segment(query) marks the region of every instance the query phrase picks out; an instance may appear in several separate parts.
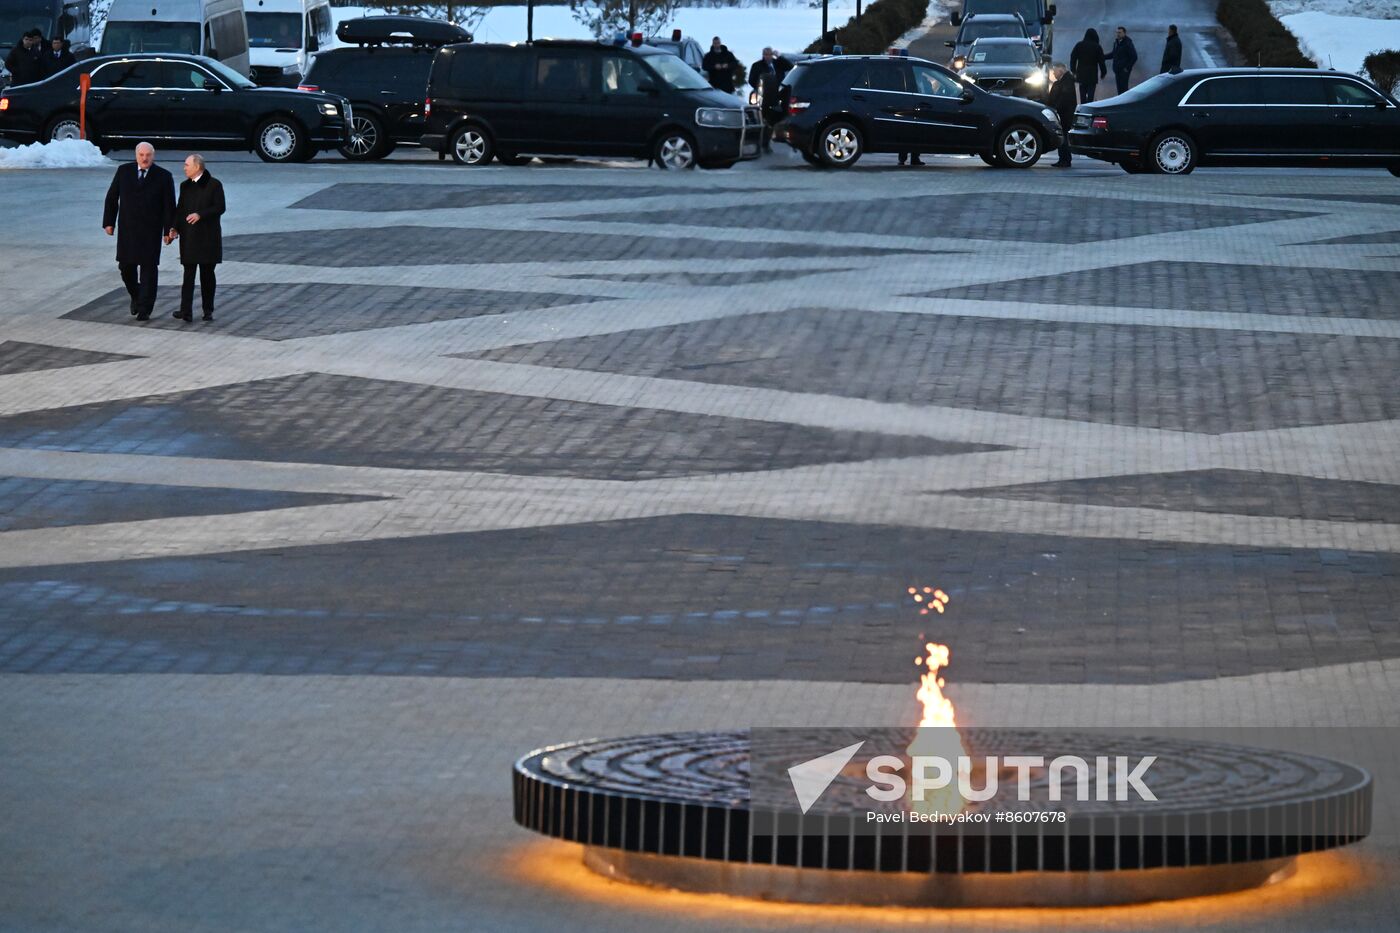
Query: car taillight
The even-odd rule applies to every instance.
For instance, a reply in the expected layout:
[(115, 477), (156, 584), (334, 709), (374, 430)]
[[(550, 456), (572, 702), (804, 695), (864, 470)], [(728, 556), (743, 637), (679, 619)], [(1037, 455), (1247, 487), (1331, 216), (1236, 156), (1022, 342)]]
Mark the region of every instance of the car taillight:
[(791, 116), (811, 107), (811, 102), (797, 99), (789, 99), (788, 108), (788, 112)]
[(321, 90), (319, 86), (303, 84), (298, 86), (297, 89), (301, 91), (318, 92)]
[(424, 106), (424, 117), (430, 116), (432, 107), (432, 102), (431, 98), (426, 98)]
[(1106, 117), (1093, 117), (1091, 123), (1092, 128), (1098, 130), (1106, 130), (1110, 127)]
[(9, 102), (8, 98), (0, 98), (0, 111), (4, 111), (9, 109)]

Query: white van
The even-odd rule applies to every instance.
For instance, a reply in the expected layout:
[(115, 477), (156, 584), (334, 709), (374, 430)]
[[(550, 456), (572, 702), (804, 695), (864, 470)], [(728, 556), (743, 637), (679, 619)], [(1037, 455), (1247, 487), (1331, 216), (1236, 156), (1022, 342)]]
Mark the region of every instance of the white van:
[(116, 54), (174, 52), (201, 55), (218, 60), (240, 74), (250, 74), (247, 31), (242, 0), (112, 0), (101, 40), (100, 55)]
[(334, 43), (330, 0), (243, 0), (249, 36), (249, 53), (254, 81), (261, 85), (296, 87), (309, 68), (311, 56)]

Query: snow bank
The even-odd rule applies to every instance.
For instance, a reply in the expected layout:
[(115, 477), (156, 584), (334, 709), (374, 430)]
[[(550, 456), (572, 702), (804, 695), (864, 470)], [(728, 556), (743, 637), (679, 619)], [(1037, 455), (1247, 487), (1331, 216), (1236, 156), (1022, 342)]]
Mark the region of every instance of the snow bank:
[(17, 147), (0, 149), (0, 169), (55, 169), (112, 167), (112, 162), (91, 143), (83, 140), (63, 140), (45, 144), (35, 143)]
[(1275, 16), (1279, 18), (1305, 12), (1313, 12), (1370, 19), (1400, 19), (1400, 0), (1268, 0), (1268, 5)]
[(1311, 11), (1281, 17), (1281, 22), (1298, 40), (1303, 53), (1325, 68), (1329, 66), (1340, 70), (1360, 74), (1365, 56), (1375, 51), (1400, 50), (1400, 19), (1373, 19)]

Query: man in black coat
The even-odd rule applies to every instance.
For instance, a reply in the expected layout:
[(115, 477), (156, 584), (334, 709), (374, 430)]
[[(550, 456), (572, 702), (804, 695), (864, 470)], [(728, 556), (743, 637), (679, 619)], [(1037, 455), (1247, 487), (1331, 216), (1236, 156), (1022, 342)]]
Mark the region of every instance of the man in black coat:
[(716, 36), (712, 40), (712, 45), (702, 59), (702, 67), (712, 87), (728, 93), (733, 93), (735, 89), (735, 74), (738, 64), (737, 58), (721, 42), (720, 37)]
[(58, 36), (51, 38), (49, 50), (44, 53), (43, 60), (45, 72), (45, 77), (52, 76), (76, 63), (76, 59), (69, 47), (68, 41)]
[(185, 181), (180, 186), (175, 225), (180, 245), (180, 259), (184, 272), (180, 308), (171, 316), (187, 322), (191, 321), (196, 270), (198, 270), (204, 321), (213, 321), (215, 285), (215, 267), (222, 259), (221, 215), (226, 211), (222, 184), (208, 172), (202, 155), (192, 154), (184, 162)]
[(32, 29), (25, 33), (20, 42), (13, 47), (5, 60), (5, 68), (11, 73), (11, 85), (15, 86), (33, 83), (42, 80), (47, 76), (43, 62), (42, 33), (37, 29)]
[(762, 112), (765, 123), (763, 138), (763, 148), (765, 152), (771, 152), (771, 136), (772, 126), (782, 119), (781, 103), (779, 87), (786, 72), (776, 60), (776, 54), (771, 47), (764, 47), (761, 60), (753, 63), (749, 70), (748, 83), (762, 94)]
[(1059, 117), (1062, 133), (1058, 160), (1053, 167), (1069, 167), (1072, 161), (1068, 134), (1073, 124), (1074, 115), (1078, 102), (1075, 79), (1063, 63), (1056, 62), (1051, 69), (1052, 83), (1047, 96), (1047, 104)]
[(1182, 72), (1182, 42), (1175, 24), (1169, 26), (1169, 30), (1164, 49), (1161, 66), (1161, 73), (1176, 74)]
[(1073, 72), (1079, 88), (1081, 103), (1093, 102), (1097, 83), (1107, 75), (1106, 59), (1097, 31), (1091, 28), (1086, 30), (1084, 38), (1073, 47), (1068, 68)]
[(135, 149), (135, 161), (121, 165), (116, 171), (105, 200), (103, 226), (108, 236), (118, 233), (116, 257), (122, 280), (131, 298), (130, 311), (141, 321), (149, 320), (156, 299), (162, 239), (174, 229), (175, 203), (173, 179), (170, 173), (154, 164), (155, 152), (151, 144), (142, 142)]
[(1122, 94), (1128, 90), (1132, 71), (1138, 59), (1138, 55), (1133, 40), (1129, 37), (1125, 27), (1119, 26), (1116, 31), (1116, 37), (1112, 50), (1105, 56), (1113, 60), (1113, 70), (1117, 87), (1117, 93)]

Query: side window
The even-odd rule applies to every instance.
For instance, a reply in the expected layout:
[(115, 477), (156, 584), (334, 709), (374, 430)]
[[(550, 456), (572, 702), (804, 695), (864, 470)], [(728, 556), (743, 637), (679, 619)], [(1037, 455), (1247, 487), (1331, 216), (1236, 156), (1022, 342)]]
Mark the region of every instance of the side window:
[(1326, 103), (1324, 83), (1320, 78), (1300, 77), (1266, 77), (1259, 79), (1261, 103), (1273, 105), (1322, 105)]
[(182, 63), (170, 62), (165, 65), (165, 87), (184, 89), (202, 89), (206, 80), (215, 80), (212, 76), (199, 67)]
[(551, 50), (540, 50), (537, 55), (535, 74), (535, 87), (537, 94), (546, 98), (567, 100), (581, 98), (589, 93), (591, 83), (589, 65), (590, 58), (583, 55)]
[(93, 73), (92, 87), (151, 88), (160, 86), (159, 65), (154, 62), (133, 61), (108, 64)]
[(642, 63), (633, 58), (615, 55), (609, 55), (602, 58), (602, 93), (612, 95), (642, 95), (639, 84), (650, 77), (643, 69)]
[(1328, 80), (1328, 102), (1333, 105), (1346, 106), (1359, 106), (1374, 107), (1381, 103), (1383, 99), (1367, 88), (1353, 81), (1337, 80)]
[(950, 77), (937, 70), (926, 66), (913, 65), (914, 89), (916, 93), (927, 95), (958, 98), (962, 93), (962, 86), (957, 80)]
[(323, 6), (314, 8), (309, 12), (308, 23), (309, 40), (313, 38), (314, 42), (308, 42), (307, 49), (313, 51), (330, 42), (332, 35), (332, 29), (330, 12), (328, 7)]
[(908, 90), (906, 75), (907, 69), (903, 63), (895, 61), (885, 62), (871, 61), (867, 68), (867, 85), (871, 90), (904, 92)]
[(209, 55), (214, 58), (238, 56), (244, 52), (247, 41), (243, 17), (235, 12), (215, 17), (211, 22), (214, 47), (218, 50), (219, 55)]
[[(455, 50), (451, 55), (448, 82), (453, 90), (473, 99), (484, 100), (519, 100), (527, 82), (526, 71), (529, 56), (528, 51), (478, 48), (468, 48)], [(441, 80), (441, 74), (437, 71), (435, 83)]]
[(1210, 80), (1201, 85), (1191, 99), (1191, 103), (1206, 103), (1218, 105), (1246, 105), (1259, 103), (1257, 80), (1252, 77), (1229, 77)]

